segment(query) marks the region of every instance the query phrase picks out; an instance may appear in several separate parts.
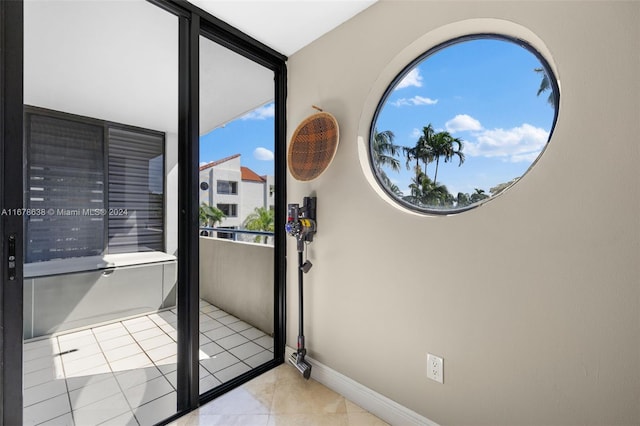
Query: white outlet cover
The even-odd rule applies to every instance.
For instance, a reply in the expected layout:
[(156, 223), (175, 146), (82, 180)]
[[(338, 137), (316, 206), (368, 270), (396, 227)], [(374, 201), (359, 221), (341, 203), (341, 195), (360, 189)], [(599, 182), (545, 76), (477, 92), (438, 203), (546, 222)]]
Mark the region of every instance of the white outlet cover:
[(427, 378), (428, 378), (442, 384), (444, 383), (444, 378), (443, 358), (429, 353), (427, 356)]

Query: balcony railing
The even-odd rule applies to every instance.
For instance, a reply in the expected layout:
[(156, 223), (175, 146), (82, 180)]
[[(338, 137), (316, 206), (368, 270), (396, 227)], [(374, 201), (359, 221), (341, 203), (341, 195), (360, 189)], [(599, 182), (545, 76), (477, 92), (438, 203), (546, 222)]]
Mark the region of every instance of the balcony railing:
[[(260, 236), (273, 237), (275, 233), (266, 231), (258, 231), (242, 229), (225, 228), (213, 227), (200, 227), (201, 235), (206, 236), (214, 236), (209, 234), (213, 232), (229, 234), (233, 235), (230, 239), (234, 241), (238, 241), (238, 236), (243, 235), (251, 235)], [(210, 233), (207, 235), (202, 235), (203, 232)]]

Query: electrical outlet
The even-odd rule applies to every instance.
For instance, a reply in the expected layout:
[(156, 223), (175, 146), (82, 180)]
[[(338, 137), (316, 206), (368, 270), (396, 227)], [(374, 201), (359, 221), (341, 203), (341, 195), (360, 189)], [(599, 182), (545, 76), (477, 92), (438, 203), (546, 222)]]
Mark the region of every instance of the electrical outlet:
[(430, 379), (443, 384), (443, 358), (437, 356), (432, 354), (427, 354), (427, 377)]

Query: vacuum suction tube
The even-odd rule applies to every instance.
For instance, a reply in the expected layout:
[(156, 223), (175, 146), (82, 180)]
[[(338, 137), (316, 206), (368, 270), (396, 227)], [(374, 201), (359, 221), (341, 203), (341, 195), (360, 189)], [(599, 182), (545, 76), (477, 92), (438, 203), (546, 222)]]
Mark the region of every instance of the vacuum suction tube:
[(303, 201), (303, 206), (301, 207), (297, 204), (288, 204), (288, 218), (285, 227), (287, 233), (296, 238), (297, 242), (298, 260), (298, 280), (299, 302), (299, 332), (297, 344), (297, 351), (290, 357), (289, 362), (296, 367), (305, 379), (309, 379), (312, 367), (305, 359), (306, 354), (305, 339), (303, 332), (303, 274), (308, 272), (313, 265), (307, 260), (303, 262), (303, 254), (305, 243), (311, 242), (316, 231), (316, 197), (305, 197)]

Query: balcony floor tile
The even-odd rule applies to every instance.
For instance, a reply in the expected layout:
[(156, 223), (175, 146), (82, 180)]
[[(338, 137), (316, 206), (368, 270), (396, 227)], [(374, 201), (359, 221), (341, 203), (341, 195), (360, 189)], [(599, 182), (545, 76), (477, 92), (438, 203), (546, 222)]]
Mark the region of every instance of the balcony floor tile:
[[(24, 424), (81, 426), (87, 424), (122, 425), (143, 425), (152, 424), (174, 414), (176, 409), (177, 353), (176, 310), (172, 309), (39, 340), (25, 341), (24, 346), (25, 373), (24, 378)], [(200, 392), (203, 393), (273, 358), (273, 339), (251, 325), (201, 299), (200, 306)]]

